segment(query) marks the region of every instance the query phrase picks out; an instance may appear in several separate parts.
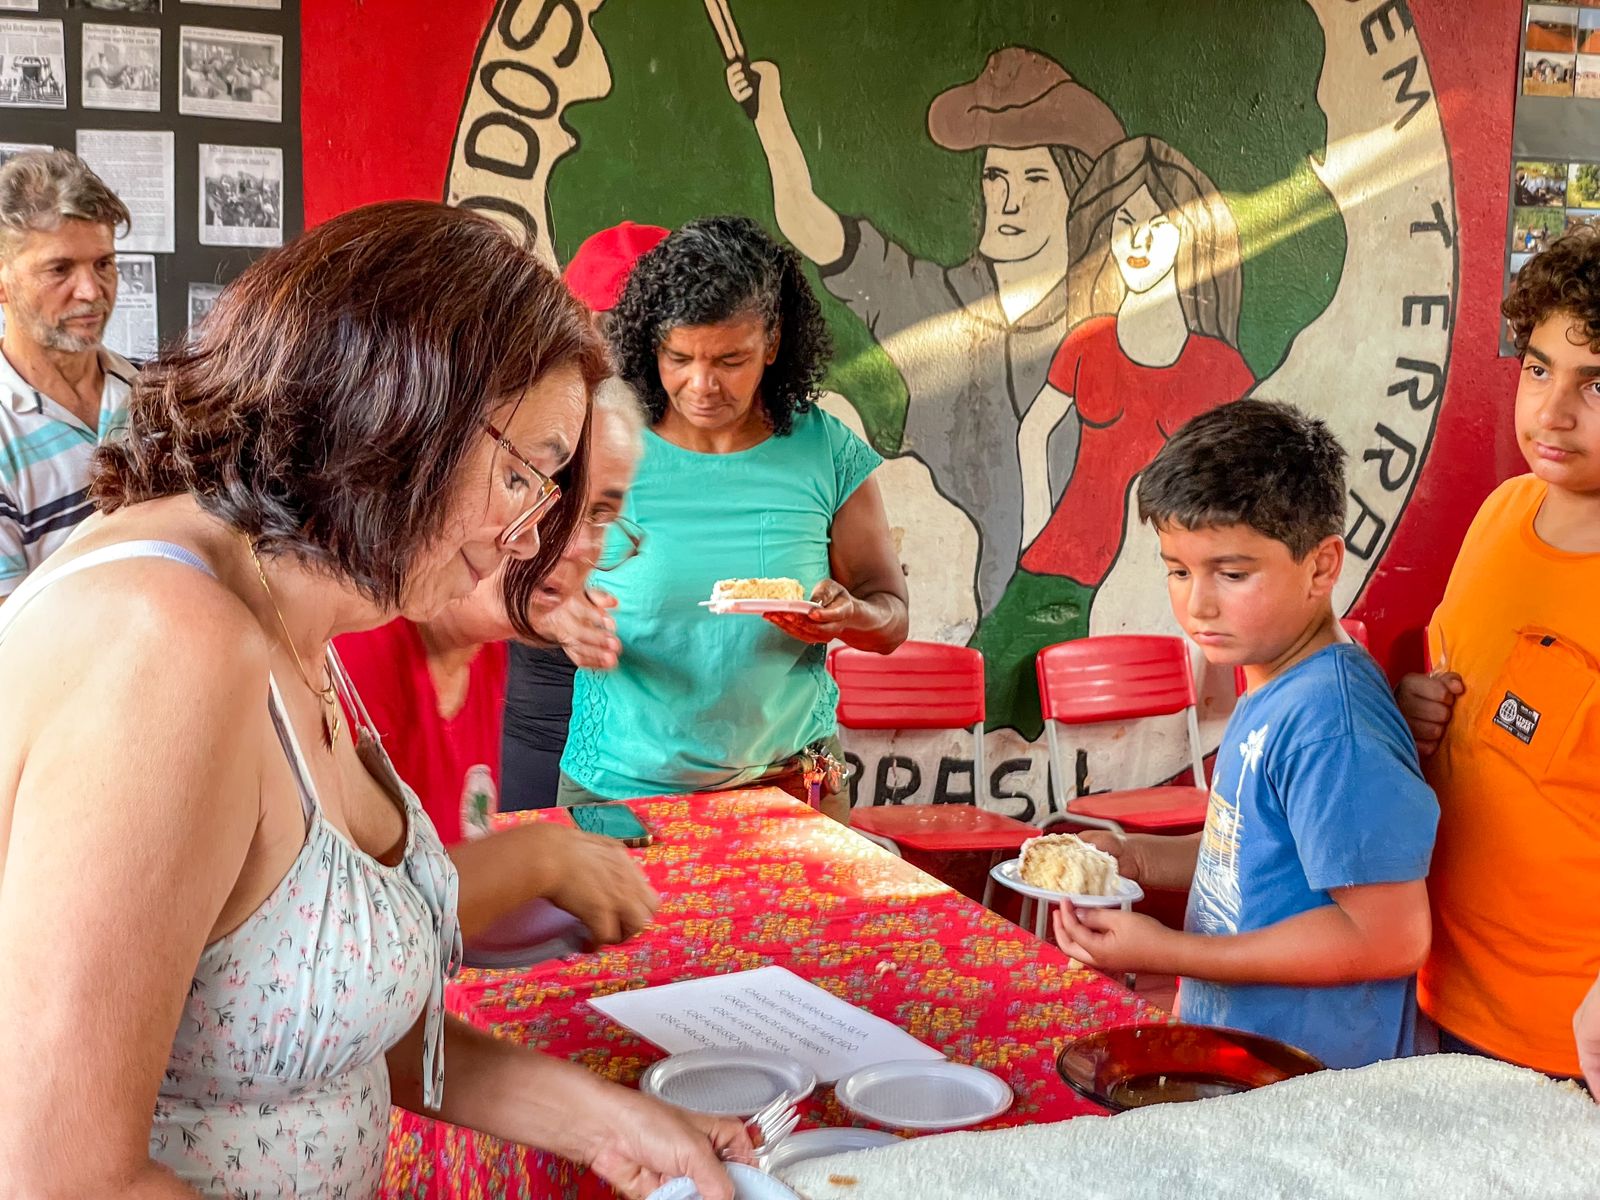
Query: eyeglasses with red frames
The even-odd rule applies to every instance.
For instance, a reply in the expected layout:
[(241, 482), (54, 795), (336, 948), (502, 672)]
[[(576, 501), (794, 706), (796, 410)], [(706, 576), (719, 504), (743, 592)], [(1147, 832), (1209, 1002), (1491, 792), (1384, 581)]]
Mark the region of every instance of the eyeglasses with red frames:
[(483, 426), (486, 434), (532, 477), (531, 484), (536, 494), (531, 505), (506, 526), (500, 535), (501, 545), (508, 545), (536, 530), (538, 523), (558, 502), (562, 493), (559, 485), (525, 458), (499, 428), (486, 421)]

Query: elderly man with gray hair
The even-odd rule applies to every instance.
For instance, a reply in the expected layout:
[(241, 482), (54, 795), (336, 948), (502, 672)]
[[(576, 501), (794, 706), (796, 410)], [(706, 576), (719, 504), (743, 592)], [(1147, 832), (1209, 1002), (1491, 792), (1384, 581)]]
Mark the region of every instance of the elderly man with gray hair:
[(79, 157), (65, 150), (24, 152), (0, 167), (0, 306), (5, 318), (0, 348), (0, 603), (94, 510), (87, 497), (91, 456), (98, 445), (122, 431), (135, 370), (101, 342), (115, 302), (118, 280), (113, 236), (131, 222), (127, 207)]

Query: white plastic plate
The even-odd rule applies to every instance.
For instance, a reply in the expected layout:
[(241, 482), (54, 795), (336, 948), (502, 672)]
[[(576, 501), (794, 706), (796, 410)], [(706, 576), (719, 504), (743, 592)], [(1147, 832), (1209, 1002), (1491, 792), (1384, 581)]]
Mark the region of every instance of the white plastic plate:
[[(725, 1167), (735, 1187), (735, 1200), (801, 1200), (797, 1193), (767, 1173), (745, 1164), (725, 1163)], [(700, 1200), (701, 1195), (690, 1178), (680, 1177), (668, 1181), (649, 1195), (646, 1200)]]
[(914, 1060), (884, 1063), (862, 1068), (836, 1082), (835, 1093), (843, 1107), (887, 1127), (924, 1130), (948, 1130), (974, 1125), (1004, 1113), (1013, 1103), (1012, 1089), (1002, 1080), (982, 1068), (945, 1061)]
[(737, 1048), (698, 1050), (675, 1054), (648, 1067), (639, 1081), (640, 1090), (666, 1102), (708, 1115), (750, 1117), (781, 1095), (787, 1094), (793, 1102), (809, 1096), (816, 1086), (816, 1076), (808, 1067), (785, 1055)]
[(770, 613), (804, 614), (818, 606), (807, 600), (749, 599), (737, 599), (726, 601), (704, 601), (700, 604), (716, 615), (760, 615)]
[(872, 1149), (900, 1143), (902, 1139), (891, 1133), (879, 1130), (848, 1127), (825, 1127), (794, 1133), (780, 1142), (777, 1148), (766, 1160), (766, 1170), (775, 1172), (806, 1160), (861, 1150)]
[(1002, 885), (1025, 896), (1051, 902), (1069, 900), (1075, 907), (1090, 908), (1124, 908), (1144, 898), (1144, 892), (1138, 883), (1118, 876), (1115, 893), (1108, 896), (1070, 894), (1037, 887), (1023, 882), (1019, 875), (1021, 859), (1013, 859), (993, 866), (991, 876)]

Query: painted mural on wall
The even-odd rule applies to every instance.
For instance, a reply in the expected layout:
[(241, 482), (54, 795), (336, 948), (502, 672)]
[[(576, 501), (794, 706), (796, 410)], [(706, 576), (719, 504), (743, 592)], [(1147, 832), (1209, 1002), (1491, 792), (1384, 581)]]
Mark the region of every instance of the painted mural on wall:
[[(961, 737), (851, 738), (858, 803), (972, 800), (1035, 820), (1060, 805), (1048, 786), (1032, 658), (1041, 646), (1095, 632), (1175, 631), (1154, 539), (1129, 504), (1139, 471), (1174, 429), (1196, 413), (1248, 394), (1286, 399), (1329, 420), (1350, 452), (1349, 561), (1338, 598), (1348, 608), (1382, 557), (1428, 451), (1447, 367), (1458, 268), (1450, 163), (1423, 48), (1399, 0), (1311, 0), (1303, 5), (1220, 0), (1202, 7), (1153, 0), (1095, 0), (1076, 4), (819, 0), (805, 6), (747, 0), (503, 0), (486, 31), (458, 129), (448, 198), (526, 227), (558, 261), (591, 232), (625, 218), (671, 226), (713, 211), (745, 211), (767, 222), (809, 260), (839, 348), (826, 405), (889, 457), (879, 478), (912, 592), (913, 635), (978, 645), (989, 664), (989, 779), (974, 781)], [(1185, 766), (1183, 726), (1178, 720), (1065, 734), (1068, 792), (1159, 782)], [(1213, 746), (1232, 703), (1232, 673), (1204, 672), (1202, 731)]]

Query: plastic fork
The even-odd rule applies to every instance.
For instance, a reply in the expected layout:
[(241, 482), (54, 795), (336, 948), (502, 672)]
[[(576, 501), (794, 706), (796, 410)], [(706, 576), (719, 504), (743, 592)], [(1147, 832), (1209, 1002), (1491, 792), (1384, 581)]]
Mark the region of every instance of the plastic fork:
[(796, 1104), (788, 1093), (783, 1093), (745, 1122), (760, 1135), (760, 1144), (753, 1155), (747, 1155), (728, 1150), (721, 1152), (725, 1160), (747, 1163), (765, 1171), (765, 1162), (773, 1149), (797, 1127), (800, 1118)]

